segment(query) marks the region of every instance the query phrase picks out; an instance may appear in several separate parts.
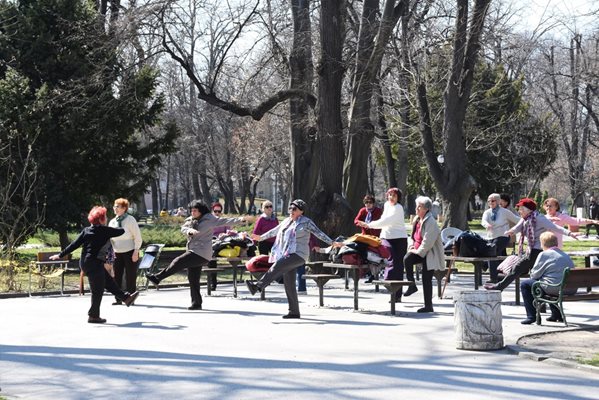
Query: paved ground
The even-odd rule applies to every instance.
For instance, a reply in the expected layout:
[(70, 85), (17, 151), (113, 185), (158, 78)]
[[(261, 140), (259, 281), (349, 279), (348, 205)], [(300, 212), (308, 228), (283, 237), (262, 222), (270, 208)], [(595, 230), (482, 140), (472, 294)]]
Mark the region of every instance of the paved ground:
[[(189, 299), (187, 288), (143, 292), (134, 307), (110, 306), (112, 299), (105, 297), (101, 315), (109, 320), (106, 325), (86, 324), (86, 313), (91, 298), (74, 295), (4, 299), (0, 300), (0, 396), (11, 399), (383, 399), (440, 397), (444, 399), (511, 399), (527, 397), (546, 399), (598, 399), (599, 374), (589, 369), (568, 369), (550, 359), (542, 362), (516, 356), (514, 352), (525, 354), (534, 339), (520, 337), (558, 331), (570, 344), (597, 342), (596, 334), (570, 330), (597, 325), (597, 303), (568, 303), (566, 309), (572, 329), (564, 328), (562, 324), (522, 326), (523, 307), (513, 305), (513, 291), (504, 292), (502, 306), (505, 349), (485, 352), (456, 350), (453, 329), (453, 304), (451, 299), (434, 300), (437, 313), (430, 315), (416, 314), (422, 300), (420, 292), (398, 305), (399, 315), (389, 316), (388, 294), (375, 292), (370, 285), (361, 285), (359, 312), (352, 311), (352, 292), (344, 290), (340, 281), (329, 284), (325, 293), (325, 308), (318, 307), (317, 289), (310, 284), (307, 296), (301, 296), (302, 320), (282, 320), (280, 316), (287, 311), (282, 285), (273, 285), (267, 293), (268, 301), (260, 301), (242, 288), (238, 299), (232, 298), (231, 285), (221, 285), (215, 296), (204, 298), (204, 311), (188, 311)], [(472, 276), (463, 275), (453, 280), (446, 293), (449, 297), (458, 290), (472, 288)], [(546, 344), (536, 354), (552, 349)], [(552, 343), (551, 335), (542, 343)]]

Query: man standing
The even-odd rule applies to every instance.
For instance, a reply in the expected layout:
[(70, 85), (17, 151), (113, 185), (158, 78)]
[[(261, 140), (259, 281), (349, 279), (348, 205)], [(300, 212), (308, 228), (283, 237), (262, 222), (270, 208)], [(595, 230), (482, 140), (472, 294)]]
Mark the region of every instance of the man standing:
[[(596, 201), (594, 196), (590, 196), (590, 202), (588, 210), (588, 218), (594, 220), (598, 219), (599, 217), (599, 205)], [(599, 225), (595, 224), (587, 224), (586, 227), (586, 235), (584, 236), (588, 236), (590, 231), (591, 226), (594, 226), (596, 230), (597, 235), (596, 238), (599, 239)]]

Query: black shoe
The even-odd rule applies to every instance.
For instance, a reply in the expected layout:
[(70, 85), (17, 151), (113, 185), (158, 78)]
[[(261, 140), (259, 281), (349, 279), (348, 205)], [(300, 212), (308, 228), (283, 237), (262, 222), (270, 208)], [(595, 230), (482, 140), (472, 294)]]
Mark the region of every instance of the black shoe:
[(191, 310), (202, 310), (202, 306), (201, 304), (197, 305), (199, 304), (193, 304), (186, 309)]
[(525, 325), (529, 325), (535, 322), (535, 319), (531, 318), (527, 318), (527, 319), (521, 321), (521, 324)]
[(157, 287), (159, 286), (160, 280), (154, 275), (150, 274), (146, 274), (146, 278), (151, 282)]
[(138, 296), (139, 296), (139, 292), (137, 291), (135, 291), (135, 292), (127, 296), (124, 300), (124, 304), (128, 307), (132, 305), (135, 301)]
[(551, 322), (564, 322), (562, 317), (560, 316), (556, 316), (552, 315), (552, 316), (546, 318), (546, 321)]
[(370, 275), (365, 281), (365, 283), (369, 284), (373, 282), (374, 278), (374, 276)]
[(431, 307), (423, 307), (419, 309), (416, 311), (419, 313), (433, 313), (434, 311), (435, 310)]
[(545, 303), (543, 303), (542, 305), (541, 303), (540, 310), (538, 310), (542, 313), (546, 313), (547, 311), (547, 307)]
[(300, 314), (293, 314), (290, 313), (281, 317), (284, 319), (300, 319)]
[(255, 293), (260, 291), (260, 289), (256, 284), (249, 280), (246, 280), (246, 285), (251, 295), (255, 295)]
[(216, 285), (211, 285), (210, 287), (211, 291), (215, 291), (217, 287)]
[(406, 291), (405, 291), (403, 295), (407, 297), (417, 292), (418, 290), (418, 289), (416, 285), (410, 285)]
[(106, 323), (106, 319), (105, 319), (98, 317), (89, 317), (88, 319), (88, 323), (90, 323), (101, 324)]
[(118, 300), (116, 300), (116, 301), (111, 304), (114, 305), (121, 305), (123, 304), (122, 301)]

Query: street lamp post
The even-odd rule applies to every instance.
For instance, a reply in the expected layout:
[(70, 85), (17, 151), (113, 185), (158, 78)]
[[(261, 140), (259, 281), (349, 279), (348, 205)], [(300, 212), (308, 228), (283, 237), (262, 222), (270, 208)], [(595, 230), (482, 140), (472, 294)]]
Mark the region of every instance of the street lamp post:
[(277, 203), (278, 205), (277, 196), (277, 177), (276, 173), (272, 173), (271, 176), (271, 178), (273, 182), (273, 212), (277, 213)]

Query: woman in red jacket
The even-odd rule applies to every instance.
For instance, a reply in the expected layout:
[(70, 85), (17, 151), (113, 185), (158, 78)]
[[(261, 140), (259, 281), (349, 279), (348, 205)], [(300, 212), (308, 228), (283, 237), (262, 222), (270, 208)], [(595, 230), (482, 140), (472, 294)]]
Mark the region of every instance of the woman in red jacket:
[(379, 237), (381, 229), (373, 229), (361, 226), (360, 222), (370, 223), (371, 222), (380, 219), (382, 214), (383, 210), (375, 205), (375, 200), (374, 196), (368, 194), (363, 198), (364, 207), (360, 209), (357, 215), (354, 220), (355, 225), (361, 228), (361, 233), (375, 236)]

